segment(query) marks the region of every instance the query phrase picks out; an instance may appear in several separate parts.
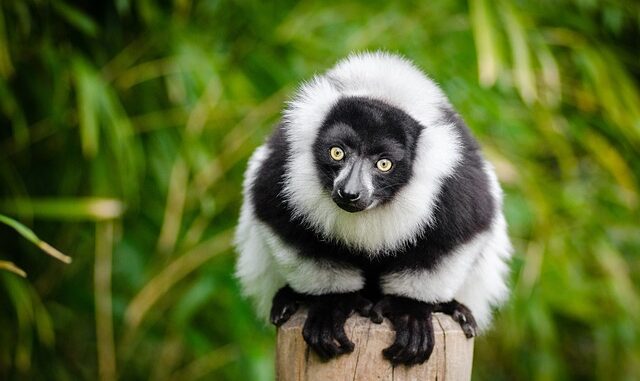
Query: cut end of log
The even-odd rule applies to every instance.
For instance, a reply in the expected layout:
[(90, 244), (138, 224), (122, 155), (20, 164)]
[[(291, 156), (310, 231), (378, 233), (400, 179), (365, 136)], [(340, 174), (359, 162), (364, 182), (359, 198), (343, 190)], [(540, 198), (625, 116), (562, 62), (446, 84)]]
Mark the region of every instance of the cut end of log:
[(277, 336), (276, 377), (277, 381), (348, 380), (382, 380), (395, 381), (418, 380), (470, 380), (473, 354), (473, 339), (467, 339), (459, 325), (448, 316), (440, 313), (434, 314), (433, 321), (435, 340), (435, 347), (428, 361), (420, 365), (408, 366), (402, 365), (394, 366), (382, 356), (382, 350), (393, 343), (395, 334), (390, 323), (386, 320), (381, 324), (374, 324), (369, 319), (356, 315), (349, 318), (345, 325), (345, 331), (356, 347), (353, 352), (325, 362), (309, 348), (302, 337), (302, 329), (307, 316), (305, 311), (299, 311), (278, 329)]

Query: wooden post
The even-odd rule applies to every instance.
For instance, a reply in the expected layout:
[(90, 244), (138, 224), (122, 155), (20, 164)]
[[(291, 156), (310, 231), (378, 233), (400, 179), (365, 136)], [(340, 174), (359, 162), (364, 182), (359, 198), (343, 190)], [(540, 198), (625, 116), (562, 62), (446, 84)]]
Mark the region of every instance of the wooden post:
[(420, 380), (431, 380), (468, 381), (471, 377), (473, 350), (473, 339), (467, 339), (458, 324), (445, 314), (435, 314), (433, 320), (434, 332), (436, 340), (434, 350), (429, 360), (423, 364), (410, 367), (402, 365), (394, 367), (382, 356), (382, 350), (393, 343), (395, 333), (387, 319), (380, 325), (372, 323), (369, 319), (354, 315), (346, 322), (345, 331), (356, 346), (353, 352), (326, 362), (321, 360), (314, 352), (309, 350), (302, 336), (302, 330), (306, 317), (306, 312), (302, 311), (297, 313), (277, 330), (276, 378), (279, 381), (296, 381), (359, 380), (363, 381), (378, 380), (397, 381)]

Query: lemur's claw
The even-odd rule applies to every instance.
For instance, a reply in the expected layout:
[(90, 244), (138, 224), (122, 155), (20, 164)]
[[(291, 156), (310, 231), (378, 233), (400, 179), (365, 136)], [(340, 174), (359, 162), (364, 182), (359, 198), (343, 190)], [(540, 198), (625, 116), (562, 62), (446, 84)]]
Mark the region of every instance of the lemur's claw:
[(284, 305), (280, 311), (272, 311), (270, 317), (270, 322), (276, 326), (280, 326), (286, 322), (296, 311), (299, 305), (295, 304), (287, 304), (289, 305)]
[(288, 285), (279, 290), (273, 298), (272, 307), (270, 313), (270, 322), (276, 326), (280, 326), (286, 322), (296, 312), (299, 307), (300, 299), (300, 295), (293, 291)]
[(477, 330), (477, 326), (475, 321), (469, 310), (465, 312), (459, 310), (455, 310), (452, 316), (453, 319), (459, 323), (466, 337), (469, 338), (476, 336)]
[(453, 300), (450, 302), (441, 304), (438, 311), (443, 312), (451, 316), (455, 321), (459, 323), (464, 333), (467, 338), (471, 338), (477, 335), (477, 324), (469, 308), (455, 300)]

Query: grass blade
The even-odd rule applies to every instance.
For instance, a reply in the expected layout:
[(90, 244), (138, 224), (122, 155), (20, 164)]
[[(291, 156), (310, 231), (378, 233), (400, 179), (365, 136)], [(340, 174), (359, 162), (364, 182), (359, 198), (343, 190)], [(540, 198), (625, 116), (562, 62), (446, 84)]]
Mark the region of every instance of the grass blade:
[(520, 15), (510, 3), (504, 1), (504, 6), (502, 14), (508, 38), (511, 48), (514, 67), (514, 80), (517, 88), (524, 102), (530, 104), (538, 98), (536, 83), (536, 77), (534, 73), (530, 56), (530, 50), (526, 28)]
[(0, 9), (0, 77), (7, 78), (13, 74), (14, 70), (11, 60), (11, 57), (8, 44), (4, 19), (4, 13), (1, 6)]
[(484, 86), (490, 86), (496, 83), (500, 69), (500, 57), (498, 43), (498, 38), (499, 32), (496, 31), (496, 24), (488, 5), (485, 0), (475, 0), (470, 2), (470, 17), (477, 54), (479, 82)]
[(16, 266), (13, 262), (8, 261), (0, 260), (0, 269), (15, 273), (16, 274), (24, 278), (26, 278), (27, 275), (25, 271)]
[(72, 259), (68, 256), (64, 254), (36, 236), (36, 235), (33, 231), (17, 221), (1, 214), (0, 215), (0, 222), (11, 227), (17, 231), (18, 233), (41, 249), (42, 250), (49, 255), (65, 263), (71, 263)]
[(153, 305), (177, 283), (210, 259), (229, 249), (231, 245), (232, 230), (227, 230), (220, 233), (179, 257), (169, 264), (157, 275), (148, 282), (143, 288), (133, 299), (127, 308), (125, 315), (125, 320), (130, 332), (134, 332), (140, 324)]
[(96, 224), (96, 236), (94, 270), (94, 290), (96, 322), (96, 332), (98, 359), (98, 372), (100, 381), (116, 380), (116, 362), (114, 336), (113, 329), (113, 301), (111, 288), (112, 268), (112, 258), (114, 235), (114, 225), (113, 221), (107, 221)]
[(0, 201), (0, 210), (6, 213), (15, 214), (21, 216), (34, 217), (46, 219), (65, 220), (84, 220), (97, 221), (108, 220), (118, 218), (123, 214), (125, 209), (124, 205), (120, 200), (109, 198), (99, 198), (92, 197), (88, 198), (43, 198), (39, 199), (25, 198), (17, 198), (8, 200)]

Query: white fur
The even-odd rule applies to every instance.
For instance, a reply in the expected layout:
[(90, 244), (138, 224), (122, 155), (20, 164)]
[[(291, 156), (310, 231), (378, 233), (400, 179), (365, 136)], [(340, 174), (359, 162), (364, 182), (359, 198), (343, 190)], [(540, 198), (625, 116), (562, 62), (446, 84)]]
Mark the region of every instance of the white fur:
[(511, 254), (511, 245), (507, 235), (506, 223), (501, 213), (494, 222), (491, 232), (491, 236), (477, 260), (466, 275), (464, 282), (453, 298), (465, 305), (471, 310), (481, 332), (487, 329), (491, 322), (492, 308), (501, 305), (508, 296), (507, 279), (509, 270), (507, 262)]
[(484, 170), (489, 179), (490, 191), (496, 204), (495, 208), (496, 214), (490, 231), (491, 236), (483, 250), (480, 257), (466, 276), (465, 282), (455, 295), (455, 299), (464, 304), (472, 311), (481, 332), (487, 329), (491, 321), (491, 309), (500, 305), (507, 299), (509, 291), (507, 284), (507, 280), (509, 272), (508, 262), (513, 250), (508, 234), (507, 224), (502, 212), (503, 194), (491, 163), (485, 162)]
[(294, 290), (307, 294), (318, 295), (330, 293), (340, 293), (356, 291), (362, 289), (364, 285), (364, 279), (361, 270), (344, 266), (334, 265), (330, 263), (312, 260), (298, 254), (295, 249), (283, 242), (268, 226), (261, 224), (261, 228), (267, 244), (269, 253), (277, 264), (280, 273)]
[[(373, 256), (397, 249), (414, 241), (418, 233), (431, 223), (435, 202), (443, 180), (452, 173), (456, 164), (460, 159), (459, 138), (453, 126), (442, 122), (440, 108), (448, 102), (438, 87), (411, 63), (399, 57), (384, 53), (369, 53), (352, 56), (339, 63), (325, 75), (315, 77), (301, 87), (285, 112), (286, 135), (294, 153), (287, 163), (287, 177), (285, 192), (289, 205), (309, 226), (328, 239), (338, 240), (349, 246), (367, 251)], [(332, 106), (341, 98), (348, 96), (364, 96), (377, 99), (400, 108), (426, 127), (419, 138), (413, 177), (411, 183), (402, 188), (391, 202), (357, 213), (349, 213), (338, 207), (321, 185), (313, 160), (312, 146), (322, 122)]]
[(244, 201), (241, 208), (240, 217), (235, 236), (235, 245), (240, 255), (236, 267), (236, 275), (241, 282), (243, 293), (247, 296), (252, 297), (259, 315), (266, 318), (270, 309), (272, 298), (279, 288), (285, 285), (286, 281), (280, 274), (273, 258), (267, 250), (266, 240), (259, 226), (258, 220), (254, 212), (250, 192), (251, 186), (262, 163), (269, 156), (269, 149), (264, 145), (256, 149), (249, 161), (243, 184), (243, 193)]
[(384, 294), (399, 295), (426, 302), (446, 302), (452, 300), (464, 281), (466, 276), (484, 248), (490, 236), (487, 232), (483, 232), (464, 244), (457, 247), (453, 253), (449, 253), (446, 258), (433, 269), (429, 270), (406, 270), (396, 273), (387, 274), (381, 278), (381, 286)]

